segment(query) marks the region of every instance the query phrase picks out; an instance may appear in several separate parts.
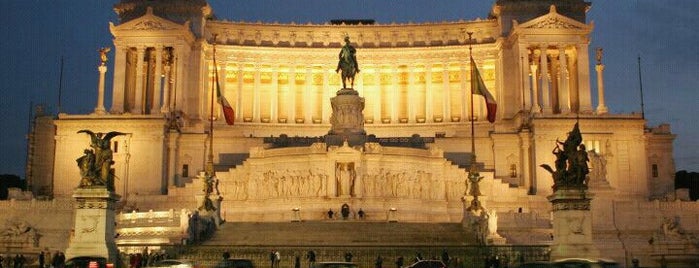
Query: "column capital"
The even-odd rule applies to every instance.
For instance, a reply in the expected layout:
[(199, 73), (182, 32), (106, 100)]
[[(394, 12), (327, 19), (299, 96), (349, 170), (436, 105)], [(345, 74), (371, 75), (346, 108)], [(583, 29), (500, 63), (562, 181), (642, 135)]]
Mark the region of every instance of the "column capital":
[(599, 72), (603, 71), (605, 69), (605, 65), (601, 64), (597, 64), (595, 67), (596, 71)]

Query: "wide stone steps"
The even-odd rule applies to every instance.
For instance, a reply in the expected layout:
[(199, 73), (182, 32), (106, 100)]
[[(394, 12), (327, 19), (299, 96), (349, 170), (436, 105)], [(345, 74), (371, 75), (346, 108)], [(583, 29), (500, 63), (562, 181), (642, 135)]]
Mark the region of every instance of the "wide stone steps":
[(466, 234), (459, 223), (412, 223), (390, 222), (367, 222), (359, 220), (330, 220), (326, 221), (292, 222), (272, 222), (268, 223), (248, 222), (231, 222), (223, 224), (211, 239), (202, 244), (207, 245), (227, 245), (232, 246), (276, 245), (280, 246), (291, 245), (327, 246), (336, 245), (350, 246), (395, 245), (459, 245), (474, 244), (467, 240)]

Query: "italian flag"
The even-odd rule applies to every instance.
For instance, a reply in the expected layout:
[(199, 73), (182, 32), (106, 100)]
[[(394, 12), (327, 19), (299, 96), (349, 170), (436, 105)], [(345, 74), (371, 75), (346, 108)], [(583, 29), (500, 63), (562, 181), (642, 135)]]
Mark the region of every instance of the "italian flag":
[(222, 108), (226, 123), (229, 125), (233, 125), (234, 123), (235, 114), (234, 110), (225, 97), (221, 94), (220, 87), (218, 79), (218, 73), (219, 72), (215, 71), (215, 82), (216, 86), (217, 102), (222, 105)]
[(471, 60), (471, 87), (472, 95), (480, 95), (484, 97), (486, 101), (487, 114), (487, 118), (489, 122), (494, 123), (496, 114), (497, 104), (494, 98), (487, 89), (479, 72), (476, 65), (472, 57)]

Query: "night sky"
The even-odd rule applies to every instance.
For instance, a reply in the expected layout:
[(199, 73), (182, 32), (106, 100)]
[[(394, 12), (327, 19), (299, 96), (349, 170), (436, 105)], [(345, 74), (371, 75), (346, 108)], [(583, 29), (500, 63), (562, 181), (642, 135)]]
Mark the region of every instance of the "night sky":
[[(23, 178), (26, 159), (26, 138), (29, 128), (31, 105), (43, 104), (49, 114), (56, 114), (59, 109), (59, 87), (61, 63), (63, 57), (63, 76), (60, 111), (71, 114), (91, 113), (96, 103), (99, 55), (97, 51), (100, 47), (113, 46), (107, 22), (119, 23), (111, 6), (117, 1), (73, 0), (36, 1), (32, 0), (2, 0), (0, 7), (0, 90), (3, 96), (0, 102), (0, 174), (16, 174)], [(699, 23), (699, 0), (658, 1), (654, 0), (592, 0), (592, 8), (588, 13), (588, 22), (594, 21), (591, 48), (591, 63), (594, 62), (594, 47), (604, 47), (606, 103), (612, 113), (641, 113), (637, 56), (641, 55), (641, 65), (646, 117), (649, 127), (668, 122), (677, 136), (674, 144), (676, 170), (699, 171), (699, 124), (695, 116), (699, 111), (699, 34), (695, 28)], [(385, 0), (381, 1), (335, 0), (263, 0), (247, 1), (217, 0), (209, 1), (218, 19), (271, 22), (323, 23), (333, 19), (374, 19), (379, 23), (425, 22), (467, 20), (486, 17), (495, 1), (477, 0)], [(113, 66), (110, 61), (107, 77), (105, 105), (110, 109)], [(596, 87), (594, 67), (591, 65), (591, 86)], [(596, 91), (593, 89), (593, 106), (597, 106)]]

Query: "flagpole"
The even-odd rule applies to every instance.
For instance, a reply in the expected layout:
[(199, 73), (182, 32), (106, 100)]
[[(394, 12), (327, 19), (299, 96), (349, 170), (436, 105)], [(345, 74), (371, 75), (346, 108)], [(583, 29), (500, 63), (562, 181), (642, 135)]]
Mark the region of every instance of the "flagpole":
[(641, 106), (641, 111), (642, 119), (645, 119), (644, 108), (644, 104), (643, 89), (642, 85), (641, 68), (641, 58), (639, 54), (638, 57), (638, 68), (639, 86), (640, 90)]
[[(473, 79), (477, 79), (471, 76), (471, 85), (470, 108), (470, 113), (469, 118), (471, 125), (471, 140), (472, 162), (472, 166), (474, 166), (476, 158), (475, 149), (475, 135), (474, 112), (474, 105)], [(469, 40), (469, 57), (471, 68), (474, 68), (473, 64), (472, 53), (472, 36), (473, 32), (468, 32)], [(473, 70), (471, 70), (472, 75), (473, 74)]]
[(211, 94), (210, 111), (209, 120), (210, 124), (209, 131), (209, 151), (206, 168), (206, 172), (207, 176), (212, 177), (214, 172), (213, 169), (213, 121), (214, 111), (215, 85), (216, 81), (215, 80), (217, 76), (216, 55), (216, 39), (217, 35), (215, 33), (213, 36), (213, 66), (214, 66), (212, 79)]

